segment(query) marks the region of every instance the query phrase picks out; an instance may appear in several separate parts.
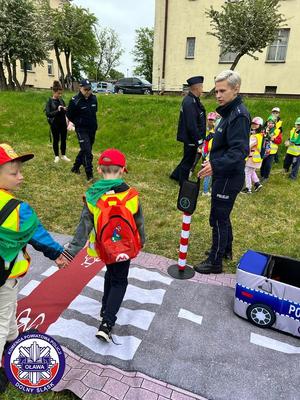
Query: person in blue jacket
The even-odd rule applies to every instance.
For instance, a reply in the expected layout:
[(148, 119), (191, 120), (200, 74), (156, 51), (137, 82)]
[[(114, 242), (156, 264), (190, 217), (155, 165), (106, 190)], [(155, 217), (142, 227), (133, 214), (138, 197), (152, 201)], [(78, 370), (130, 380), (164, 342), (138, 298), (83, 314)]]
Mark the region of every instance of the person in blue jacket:
[(241, 82), (240, 75), (235, 71), (228, 70), (220, 73), (215, 79), (215, 90), (216, 96), (219, 106), (216, 111), (220, 114), (222, 118), (217, 127), (215, 132), (209, 161), (205, 161), (202, 165), (203, 166), (198, 175), (199, 178), (212, 175), (212, 186), (210, 220), (210, 225), (212, 228), (212, 245), (208, 254), (208, 258), (194, 267), (197, 272), (209, 274), (210, 273), (222, 273), (222, 261), (223, 257), (232, 259), (232, 247), (233, 237), (230, 216), (236, 198), (243, 186), (245, 178), (244, 172), (245, 166), (245, 159), (249, 153), (249, 140), (251, 119), (248, 111), (243, 103), (239, 94)]
[(204, 141), (206, 133), (206, 111), (199, 99), (203, 91), (203, 83), (204, 79), (203, 76), (195, 76), (188, 79), (187, 82), (189, 86), (189, 91), (182, 102), (178, 125), (177, 140), (184, 143), (183, 158), (171, 174), (170, 178), (182, 184), (184, 180), (188, 179), (190, 171), (196, 158), (198, 148)]
[(97, 99), (95, 95), (93, 95), (90, 81), (84, 78), (80, 83), (80, 92), (71, 99), (67, 111), (67, 118), (74, 124), (80, 147), (80, 150), (76, 158), (73, 166), (71, 170), (74, 173), (79, 174), (81, 165), (83, 165), (85, 169), (87, 180), (90, 181), (93, 179), (93, 166), (92, 162), (93, 160), (92, 147), (94, 143), (97, 129), (97, 118), (96, 114), (98, 109)]

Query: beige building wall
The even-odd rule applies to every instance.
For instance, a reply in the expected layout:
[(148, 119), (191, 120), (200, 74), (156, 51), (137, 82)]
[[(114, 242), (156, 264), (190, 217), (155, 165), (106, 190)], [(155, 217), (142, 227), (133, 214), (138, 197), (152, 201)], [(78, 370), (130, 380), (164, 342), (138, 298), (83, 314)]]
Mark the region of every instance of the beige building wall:
[[(60, 75), (58, 66), (54, 50), (51, 50), (49, 53), (48, 60), (45, 60), (43, 65), (32, 65), (32, 69), (27, 71), (27, 80), (26, 85), (31, 87), (40, 88), (48, 88), (52, 87), (53, 81), (58, 80)], [(50, 6), (53, 8), (59, 8), (62, 4), (69, 0), (50, 0)], [(19, 62), (18, 64), (17, 76), (20, 83), (23, 81), (23, 71)], [(63, 53), (61, 56), (61, 60), (64, 71), (66, 72), (66, 65)], [(49, 61), (52, 65), (51, 72), (48, 67)]]
[[(218, 40), (206, 33), (211, 31), (210, 20), (204, 13), (212, 4), (214, 8), (220, 8), (224, 0), (168, 0), (168, 16), (165, 61), (165, 75), (163, 79), (163, 59), (166, 0), (156, 0), (154, 46), (153, 69), (153, 90), (181, 91), (188, 77), (195, 75), (205, 75), (204, 91), (209, 91), (214, 85), (213, 79), (220, 71), (230, 68), (231, 63), (219, 63), (219, 57), (220, 50)], [(255, 93), (260, 94), (265, 93), (265, 86), (277, 86), (276, 94), (300, 94), (299, 58), (300, 54), (300, 0), (286, 0), (281, 2), (281, 11), (287, 20), (285, 28), (290, 28), (287, 52), (285, 62), (266, 62), (267, 48), (261, 53), (254, 54), (260, 59), (256, 61), (247, 55), (241, 59), (236, 68), (242, 76), (242, 86), (241, 91), (245, 93)], [(195, 37), (195, 52), (194, 59), (185, 59), (187, 37)]]

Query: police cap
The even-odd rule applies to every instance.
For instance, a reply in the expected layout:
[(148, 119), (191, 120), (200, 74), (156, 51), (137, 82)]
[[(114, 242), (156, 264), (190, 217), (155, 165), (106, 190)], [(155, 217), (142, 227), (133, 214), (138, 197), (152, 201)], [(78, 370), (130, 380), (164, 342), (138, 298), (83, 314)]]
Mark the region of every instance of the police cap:
[(188, 85), (191, 86), (196, 84), (203, 83), (204, 79), (204, 77), (202, 76), (195, 76), (193, 77), (192, 77), (188, 79), (187, 80)]

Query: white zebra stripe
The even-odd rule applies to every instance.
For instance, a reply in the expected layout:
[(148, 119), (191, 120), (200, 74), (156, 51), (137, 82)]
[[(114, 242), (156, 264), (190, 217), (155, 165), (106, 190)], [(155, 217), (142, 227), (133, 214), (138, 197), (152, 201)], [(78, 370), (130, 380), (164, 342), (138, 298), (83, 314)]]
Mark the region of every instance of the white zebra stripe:
[(54, 266), (52, 266), (42, 273), (43, 276), (47, 276), (48, 277), (52, 275), (56, 272), (58, 271), (58, 267), (53, 265)]
[(203, 317), (199, 315), (193, 313), (189, 311), (184, 309), (180, 309), (179, 314), (178, 312), (178, 317), (181, 318), (186, 319), (193, 322), (198, 324), (201, 325), (202, 323)]
[(129, 269), (129, 278), (133, 278), (144, 282), (149, 281), (156, 281), (169, 285), (172, 283), (172, 279), (157, 272), (145, 269), (135, 268), (137, 267), (133, 267)]
[(41, 283), (40, 281), (32, 280), (20, 290), (19, 294), (22, 295), (27, 296), (32, 293), (33, 290)]

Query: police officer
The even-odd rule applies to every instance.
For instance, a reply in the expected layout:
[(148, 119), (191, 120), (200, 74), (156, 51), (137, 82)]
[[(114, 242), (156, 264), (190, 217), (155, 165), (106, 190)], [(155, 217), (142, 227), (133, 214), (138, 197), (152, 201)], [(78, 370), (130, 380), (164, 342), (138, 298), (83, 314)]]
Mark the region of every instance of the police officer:
[(212, 192), (211, 201), (210, 224), (212, 228), (212, 245), (207, 259), (194, 267), (197, 272), (209, 274), (210, 273), (222, 273), (222, 261), (223, 257), (232, 258), (232, 244), (233, 238), (230, 214), (237, 196), (244, 184), (244, 179), (245, 159), (249, 153), (250, 116), (239, 95), (241, 79), (238, 73), (234, 71), (228, 70), (220, 73), (215, 79), (215, 91), (217, 100), (220, 106), (216, 110), (222, 118), (216, 129), (210, 155), (210, 160), (203, 163), (203, 167), (197, 176), (201, 178), (212, 175)]
[(189, 86), (189, 91), (182, 102), (179, 119), (177, 136), (177, 140), (184, 143), (183, 157), (181, 161), (171, 174), (170, 178), (180, 182), (180, 184), (189, 177), (189, 173), (196, 158), (198, 146), (202, 144), (205, 137), (206, 129), (206, 118), (205, 109), (199, 99), (199, 98), (203, 91), (203, 83), (204, 79), (203, 76), (195, 76), (188, 79), (187, 82)]
[(67, 110), (67, 118), (74, 124), (80, 146), (80, 150), (76, 158), (73, 166), (71, 172), (79, 174), (81, 165), (84, 166), (88, 182), (93, 179), (93, 169), (92, 160), (93, 162), (92, 147), (95, 140), (95, 136), (97, 128), (97, 120), (96, 115), (98, 108), (96, 96), (92, 94), (91, 85), (90, 81), (84, 78), (80, 83), (80, 90), (78, 94), (71, 99)]

